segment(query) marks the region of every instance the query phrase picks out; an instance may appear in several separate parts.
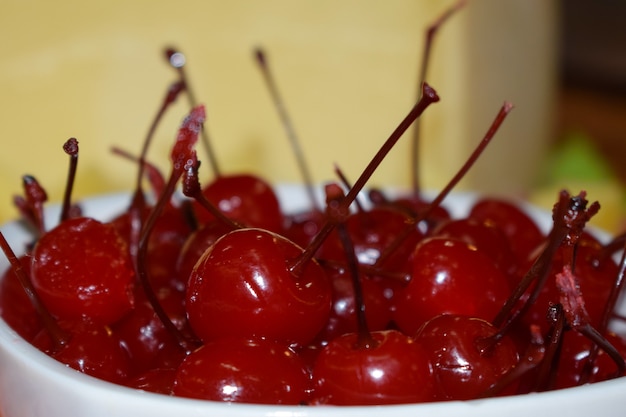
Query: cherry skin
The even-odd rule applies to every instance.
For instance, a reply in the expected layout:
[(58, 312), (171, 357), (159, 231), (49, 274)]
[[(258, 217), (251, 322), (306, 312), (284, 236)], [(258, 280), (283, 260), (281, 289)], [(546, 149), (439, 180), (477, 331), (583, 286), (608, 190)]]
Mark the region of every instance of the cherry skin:
[(174, 380), (176, 372), (176, 368), (158, 368), (154, 369), (151, 369), (143, 373), (136, 375), (125, 383), (126, 386), (144, 391), (167, 395), (172, 395)]
[(133, 305), (133, 290), (135, 277), (127, 244), (112, 226), (89, 218), (73, 218), (65, 221), (42, 236), (33, 248), (31, 269), (33, 285), (46, 306), (51, 313), (63, 319), (76, 320), (86, 317), (97, 323), (110, 324), (118, 320), (131, 310)]
[(482, 198), (476, 202), (471, 209), (468, 217), (484, 222), (488, 222), (502, 231), (508, 239), (513, 253), (520, 263), (525, 263), (530, 255), (544, 242), (544, 235), (536, 224), (523, 210), (520, 206), (509, 201), (495, 198)]
[(198, 260), (202, 255), (216, 240), (230, 231), (231, 229), (218, 221), (212, 221), (205, 224), (201, 227), (190, 234), (187, 238), (180, 252), (176, 261), (176, 275), (179, 281), (184, 282), (185, 287), (192, 270)]
[(434, 237), (425, 239), (416, 246), (410, 261), (412, 268), (411, 281), (394, 295), (394, 321), (402, 331), (410, 335), (414, 334), (423, 323), (440, 314), (458, 314), (469, 315), (489, 320), (493, 319), (504, 304), (510, 293), (510, 288), (505, 275), (495, 264), (491, 258), (467, 243), (460, 240)]
[[(173, 336), (167, 330), (140, 289), (136, 293), (136, 301), (134, 310), (114, 324), (112, 329), (128, 352), (133, 364), (134, 373), (143, 373), (156, 368), (174, 368), (182, 361), (184, 353)], [(189, 332), (183, 302), (184, 295), (171, 288), (162, 288), (155, 292), (161, 305), (177, 328), (184, 332)]]
[(87, 320), (80, 321), (59, 321), (60, 326), (72, 336), (68, 343), (55, 351), (52, 340), (47, 332), (43, 331), (38, 334), (33, 342), (36, 347), (58, 361), (82, 373), (113, 383), (124, 384), (132, 372), (132, 365), (128, 354), (117, 335), (106, 326), (100, 325)]
[[(358, 328), (354, 288), (348, 269), (328, 269), (328, 275), (332, 282), (333, 290), (333, 298), (331, 314), (325, 327), (316, 339), (321, 343), (325, 343), (343, 334), (356, 332)], [(365, 309), (365, 313), (369, 330), (375, 331), (387, 329), (391, 321), (391, 303), (385, 295), (385, 288), (377, 281), (365, 277), (361, 278), (361, 287)]]
[(419, 331), (415, 339), (419, 344), (423, 345), (429, 355), (433, 366), (434, 380), (437, 384), (438, 400), (465, 400), (477, 398), (486, 390), (508, 372), (514, 368), (518, 361), (518, 353), (514, 342), (506, 336), (498, 341), (487, 340), (497, 334), (497, 329), (485, 320), (467, 316), (443, 314), (428, 321)]
[[(14, 330), (27, 341), (31, 341), (39, 332), (42, 328), (42, 324), (37, 313), (15, 273), (13, 267), (9, 267), (0, 281), (0, 315), (5, 322)], [(30, 266), (30, 255), (24, 255), (19, 258), (23, 268), (28, 275)]]
[(431, 236), (453, 238), (462, 240), (474, 246), (480, 251), (486, 254), (493, 259), (497, 266), (511, 278), (510, 282), (512, 286), (517, 285), (517, 281), (515, 277), (518, 268), (517, 259), (513, 253), (506, 235), (491, 222), (487, 221), (482, 221), (472, 218), (462, 218), (442, 222), (433, 232)]
[(353, 405), (371, 405), (425, 402), (434, 400), (434, 382), (431, 365), (427, 352), (412, 339), (395, 330), (370, 332), (375, 345), (367, 347), (358, 346), (358, 333), (349, 333), (331, 340), (320, 352), (314, 365), (313, 371), (315, 404)]
[(187, 287), (186, 306), (189, 320), (192, 328), (199, 338), (205, 342), (225, 337), (265, 337), (290, 343), (307, 345), (327, 323), (331, 306), (331, 290), (330, 283), (322, 267), (313, 260), (307, 263), (299, 275), (290, 272), (289, 264), (304, 253), (302, 249), (284, 237), (262, 229), (240, 229), (231, 232), (218, 239), (201, 257), (192, 271)]
[[(168, 286), (182, 290), (186, 284), (186, 277), (183, 279), (177, 275), (176, 265), (179, 254), (188, 237), (192, 233), (192, 229), (184, 217), (182, 210), (178, 207), (169, 204), (163, 211), (156, 222), (148, 242), (147, 265), (149, 278), (153, 286), (157, 288)], [(131, 215), (129, 211), (114, 219), (111, 223), (130, 244), (131, 236)], [(148, 216), (151, 208), (145, 208), (143, 212), (143, 222)]]
[[(579, 283), (581, 292), (585, 303), (585, 307), (590, 316), (593, 326), (599, 326), (608, 299), (618, 273), (618, 265), (610, 258), (602, 258), (602, 246), (595, 238), (585, 235), (579, 242), (576, 252), (574, 271)], [(550, 274), (538, 297), (525, 314), (522, 320), (528, 324), (535, 324), (541, 327), (544, 331), (548, 331), (548, 322), (544, 319), (550, 305), (559, 302), (559, 293), (555, 280), (555, 275), (561, 271), (565, 263), (565, 249), (558, 249), (551, 263)]]
[[(592, 342), (581, 334), (574, 331), (569, 331), (564, 334), (562, 343), (562, 347), (557, 370), (555, 388), (560, 389), (581, 385), (581, 377), (588, 360), (590, 351), (592, 346)], [(600, 350), (589, 375), (589, 382), (594, 382), (603, 381), (611, 378), (617, 370), (617, 366), (609, 356), (604, 351)], [(609, 332), (604, 335), (611, 344), (624, 356), (626, 355), (626, 340), (615, 333)]]
[[(282, 234), (284, 223), (283, 217), (278, 200), (271, 185), (259, 177), (247, 174), (239, 174), (235, 175), (222, 175), (206, 186), (202, 191), (205, 197), (228, 217), (242, 225), (265, 229)], [(214, 220), (213, 216), (195, 202), (194, 210), (200, 224)]]
[(173, 389), (174, 395), (178, 396), (216, 401), (245, 403), (298, 405), (308, 402), (311, 387), (310, 376), (304, 363), (292, 350), (278, 343), (264, 339), (232, 339), (226, 338), (209, 342), (188, 355), (176, 371)]

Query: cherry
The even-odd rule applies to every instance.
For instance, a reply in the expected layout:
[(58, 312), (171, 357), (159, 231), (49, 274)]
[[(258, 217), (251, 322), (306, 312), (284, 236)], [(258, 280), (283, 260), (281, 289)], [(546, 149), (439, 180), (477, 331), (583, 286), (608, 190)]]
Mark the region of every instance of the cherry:
[(31, 270), (34, 287), (48, 309), (55, 315), (63, 319), (77, 320), (86, 317), (98, 323), (109, 324), (118, 320), (133, 308), (133, 296), (132, 292), (135, 278), (127, 244), (112, 226), (90, 218), (74, 218), (65, 221), (43, 235), (37, 242), (32, 253)]
[(464, 241), (454, 239), (430, 237), (417, 244), (410, 260), (412, 267), (411, 281), (405, 287), (398, 290), (394, 297), (394, 321), (407, 335), (415, 334), (422, 324), (436, 316), (443, 313), (468, 315), (490, 320), (499, 312), (510, 294), (510, 289), (506, 276), (489, 256)]
[[(228, 217), (237, 222), (250, 227), (258, 227), (278, 233), (282, 233), (284, 223), (282, 213), (278, 199), (271, 185), (259, 177), (248, 174), (221, 175), (206, 186), (202, 191), (205, 197)], [(203, 224), (214, 220), (213, 216), (198, 204), (194, 202), (194, 210), (199, 223)]]
[(176, 270), (176, 275), (183, 284), (183, 288), (186, 288), (189, 277), (196, 263), (207, 249), (218, 239), (222, 236), (231, 231), (231, 228), (218, 221), (212, 221), (191, 233), (188, 237), (180, 250), (175, 264)]
[[(618, 272), (618, 267), (612, 259), (599, 259), (602, 253), (602, 245), (594, 239), (583, 238), (577, 245), (576, 254), (573, 267), (576, 272), (582, 295), (585, 300), (585, 306), (590, 315), (593, 325), (599, 326), (615, 280)], [(523, 320), (528, 323), (537, 323), (546, 329), (545, 314), (550, 304), (558, 301), (559, 295), (555, 280), (555, 277), (567, 263), (566, 250), (562, 248), (557, 251), (552, 260), (548, 279), (538, 295), (536, 300), (529, 308)]]
[[(590, 360), (593, 342), (580, 333), (573, 331), (569, 331), (564, 334), (561, 344), (561, 349), (556, 376), (556, 380), (554, 389), (558, 389), (576, 386), (582, 384), (584, 370)], [(591, 373), (585, 380), (585, 382), (596, 382), (611, 379), (616, 375), (618, 368), (612, 358), (605, 351), (600, 350), (597, 356), (593, 360), (591, 367)], [(626, 341), (621, 337), (614, 333), (607, 333), (603, 336), (619, 351), (622, 356), (626, 356)]]
[(417, 343), (422, 345), (428, 353), (432, 363), (437, 392), (437, 400), (467, 400), (477, 398), (486, 390), (514, 368), (518, 362), (518, 354), (515, 344), (506, 336), (494, 339), (493, 336), (498, 333), (498, 329), (485, 320), (463, 315), (442, 314), (433, 318), (423, 325), (415, 338)]
[[(185, 285), (186, 278), (180, 277), (176, 269), (176, 265), (180, 252), (188, 237), (192, 232), (192, 228), (180, 207), (167, 205), (154, 224), (154, 229), (147, 242), (147, 274), (154, 288), (167, 287), (175, 288), (182, 292)], [(130, 246), (132, 244), (133, 212), (129, 210), (112, 220), (111, 223)], [(142, 210), (141, 223), (145, 222), (150, 214), (150, 208), (146, 207)]]
[[(0, 282), (0, 315), (6, 323), (27, 341), (31, 341), (34, 337), (42, 328), (42, 323), (37, 312), (26, 293), (12, 265), (3, 275)], [(30, 264), (30, 260), (29, 255), (22, 255), (19, 260), (24, 269), (25, 274), (29, 276)]]
[(519, 204), (515, 204), (511, 201), (490, 197), (492, 198), (481, 198), (475, 203), (471, 209), (468, 217), (486, 223), (493, 225), (504, 233), (508, 240), (513, 253), (518, 262), (525, 265), (533, 253), (544, 241), (545, 237), (535, 222), (521, 209)]
[(345, 214), (341, 207), (341, 202), (345, 197), (340, 187), (331, 183), (326, 188), (329, 221), (334, 223), (346, 256), (353, 292), (356, 330), (331, 339), (321, 350), (317, 356), (313, 366), (313, 377), (315, 385), (315, 403), (349, 405), (389, 404), (432, 400), (432, 387), (431, 368), (426, 355), (412, 339), (395, 330), (371, 332), (367, 314), (368, 306), (366, 302), (363, 281), (360, 276), (358, 256), (347, 226)]
[(227, 402), (298, 405), (308, 403), (311, 385), (309, 374), (303, 361), (293, 351), (281, 344), (265, 339), (222, 338), (208, 342), (186, 357), (175, 373), (173, 393), (178, 396)]
[[(343, 334), (356, 332), (358, 328), (357, 319), (357, 311), (358, 307), (355, 298), (354, 288), (351, 275), (348, 269), (344, 267), (336, 268), (329, 267), (325, 268), (332, 283), (332, 307), (330, 315), (325, 327), (316, 338), (320, 343), (325, 343)], [(391, 321), (391, 303), (385, 292), (385, 288), (379, 281), (366, 277), (360, 278), (366, 317), (369, 329), (374, 331), (387, 329)]]
[(511, 248), (510, 249), (509, 241), (505, 234), (492, 223), (487, 221), (479, 221), (473, 218), (465, 218), (446, 221), (438, 225), (432, 232), (432, 236), (460, 239), (474, 246), (480, 251), (488, 255), (495, 263), (507, 276), (511, 276), (511, 285), (517, 285), (517, 273), (519, 266)]
[(58, 350), (54, 348), (53, 341), (47, 332), (43, 331), (37, 335), (33, 343), (38, 348), (60, 362), (82, 373), (107, 381), (119, 384), (123, 384), (131, 374), (132, 370), (131, 362), (127, 352), (122, 345), (117, 335), (106, 326), (100, 325), (87, 320), (77, 321), (60, 321), (59, 325), (71, 336), (68, 342)]
[(126, 381), (125, 385), (132, 388), (155, 393), (167, 395), (172, 395), (174, 380), (176, 372), (176, 368), (158, 368), (156, 369), (151, 369), (145, 372), (135, 376)]
[(319, 353), (313, 369), (313, 376), (315, 384), (314, 404), (355, 405), (372, 405), (423, 402), (434, 400), (434, 380), (428, 354), (421, 345), (396, 330), (371, 331), (371, 337), (375, 343), (371, 348), (358, 348), (358, 333), (351, 333), (340, 336), (330, 341)]
[(192, 272), (187, 287), (186, 306), (190, 323), (197, 335), (205, 342), (225, 337), (265, 337), (290, 343), (308, 344), (324, 326), (328, 319), (331, 303), (331, 293), (330, 284), (323, 268), (315, 261), (308, 261), (300, 273), (294, 274), (289, 267), (290, 261), (302, 256), (302, 249), (284, 237), (263, 229), (241, 229), (230, 232), (219, 239), (201, 256)]
[[(175, 337), (168, 331), (154, 311), (150, 303), (141, 290), (137, 290), (135, 309), (116, 323), (112, 328), (132, 360), (134, 374), (146, 372), (153, 369), (166, 367), (173, 368), (177, 366), (184, 357), (184, 353), (180, 348)], [(181, 332), (189, 332), (183, 302), (183, 295), (179, 292), (169, 288), (161, 288), (156, 294), (163, 309), (167, 312), (168, 316)]]

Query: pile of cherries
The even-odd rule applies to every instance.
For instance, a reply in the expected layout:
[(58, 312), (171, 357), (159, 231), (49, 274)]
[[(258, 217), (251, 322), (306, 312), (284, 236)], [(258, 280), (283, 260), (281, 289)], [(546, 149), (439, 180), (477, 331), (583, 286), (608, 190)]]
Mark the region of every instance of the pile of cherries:
[[(324, 186), (325, 204), (318, 204), (312, 196), (309, 211), (283, 213), (274, 188), (260, 177), (247, 173), (225, 175), (213, 160), (214, 177), (205, 187), (200, 185), (196, 141), (206, 138), (204, 107), (195, 104), (181, 126), (171, 152), (171, 171), (167, 177), (146, 160), (147, 147), (162, 114), (183, 92), (190, 93), (178, 52), (168, 49), (168, 58), (181, 76), (168, 91), (138, 158), (117, 148), (116, 153), (134, 160), (138, 167), (137, 183), (126, 210), (107, 223), (83, 216), (80, 206), (71, 202), (71, 191), (78, 158), (78, 141), (70, 138), (63, 147), (70, 158), (70, 175), (58, 225), (48, 228), (44, 221), (45, 192), (34, 177), (23, 176), (24, 192), (14, 202), (33, 231), (33, 242), (17, 257), (2, 237), (0, 243), (11, 264), (0, 284), (0, 311), (4, 320), (27, 341), (57, 360), (81, 372), (117, 384), (168, 395), (230, 402), (309, 405), (366, 405), (461, 400), (552, 390), (621, 377), (625, 371), (626, 341), (609, 329), (621, 290), (626, 262), (614, 259), (624, 250), (624, 235), (606, 244), (599, 241), (584, 226), (600, 207), (581, 194), (560, 193), (554, 206), (552, 230), (544, 234), (519, 205), (497, 198), (479, 197), (463, 218), (453, 218), (442, 202), (492, 137), (512, 107), (505, 103), (480, 145), (456, 177), (433, 199), (426, 199), (419, 190), (400, 196), (364, 188), (373, 172), (403, 134), (428, 106), (439, 99), (435, 91), (425, 83), (419, 100), (353, 185), (337, 170), (338, 180)], [(266, 65), (264, 55), (258, 52), (259, 63)], [(314, 193), (309, 183), (304, 185), (311, 197)]]

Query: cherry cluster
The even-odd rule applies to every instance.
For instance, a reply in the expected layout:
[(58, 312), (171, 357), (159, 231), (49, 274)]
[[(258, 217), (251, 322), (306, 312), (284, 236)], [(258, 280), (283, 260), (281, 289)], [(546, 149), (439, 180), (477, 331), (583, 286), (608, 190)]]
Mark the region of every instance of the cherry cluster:
[[(338, 180), (324, 185), (325, 204), (319, 204), (303, 169), (310, 209), (284, 213), (272, 184), (251, 173), (224, 174), (209, 151), (214, 177), (205, 187), (200, 184), (196, 143), (201, 140), (210, 152), (204, 107), (194, 102), (178, 51), (167, 50), (168, 60), (181, 77), (169, 88), (138, 157), (117, 148), (114, 152), (137, 163), (137, 183), (126, 210), (107, 222), (84, 216), (79, 205), (72, 203), (71, 192), (78, 159), (78, 140), (68, 139), (63, 148), (70, 157), (70, 173), (58, 224), (49, 228), (43, 219), (47, 193), (33, 176), (23, 176), (24, 193), (13, 201), (34, 233), (32, 243), (17, 257), (0, 233), (0, 244), (11, 264), (0, 283), (0, 314), (19, 335), (53, 358), (85, 374), (128, 387), (168, 395), (229, 402), (310, 405), (357, 405), (394, 404), (473, 399), (551, 390), (621, 377), (626, 370), (626, 340), (611, 331), (626, 268), (624, 253), (625, 235), (607, 243), (600, 242), (585, 226), (600, 206), (587, 201), (585, 193), (560, 192), (554, 206), (552, 228), (545, 234), (519, 204), (492, 197), (478, 197), (464, 217), (454, 217), (442, 203), (495, 134), (512, 107), (506, 102), (482, 141), (448, 186), (433, 198), (426, 198), (418, 188), (403, 196), (365, 187), (370, 177), (403, 134), (427, 107), (440, 99), (425, 82), (418, 101), (352, 185), (337, 167)], [(171, 152), (171, 170), (168, 177), (146, 160), (147, 149), (162, 114), (185, 91), (192, 109), (180, 127)], [(262, 50), (256, 55), (273, 94), (277, 95)]]

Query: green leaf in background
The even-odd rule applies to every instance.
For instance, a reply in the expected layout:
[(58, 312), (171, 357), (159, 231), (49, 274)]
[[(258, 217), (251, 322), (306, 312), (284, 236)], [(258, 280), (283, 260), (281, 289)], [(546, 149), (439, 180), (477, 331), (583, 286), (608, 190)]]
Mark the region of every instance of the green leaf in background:
[(565, 139), (552, 149), (546, 161), (541, 180), (542, 184), (550, 184), (563, 181), (580, 180), (592, 182), (597, 181), (607, 181), (614, 180), (615, 176), (602, 154), (594, 145), (591, 138), (582, 133), (571, 133)]

